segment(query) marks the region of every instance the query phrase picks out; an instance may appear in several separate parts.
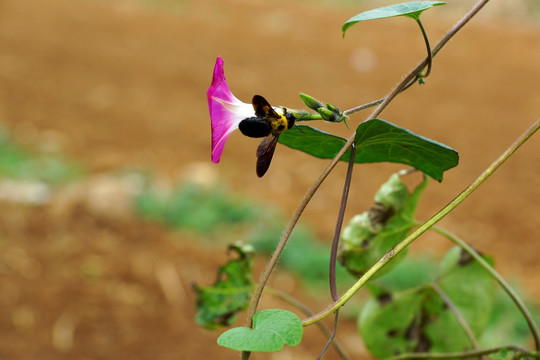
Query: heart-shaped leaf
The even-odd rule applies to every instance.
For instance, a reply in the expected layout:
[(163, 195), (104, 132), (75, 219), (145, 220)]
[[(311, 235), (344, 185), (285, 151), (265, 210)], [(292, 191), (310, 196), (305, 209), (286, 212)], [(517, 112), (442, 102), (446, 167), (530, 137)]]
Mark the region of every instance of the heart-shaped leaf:
[(256, 313), (253, 318), (253, 329), (245, 327), (239, 327), (231, 329), (225, 332), (217, 339), (217, 343), (221, 346), (236, 350), (255, 352), (272, 352), (281, 350), (285, 344), (291, 346), (295, 346), (299, 344), (302, 338), (303, 332), (303, 327), (300, 319), (293, 313), (285, 310), (275, 309), (268, 309)]
[(432, 7), (446, 4), (446, 2), (440, 1), (411, 1), (413, 2), (402, 3), (370, 10), (360, 13), (346, 21), (342, 27), (343, 37), (347, 29), (358, 22), (400, 16), (406, 16), (417, 20), (422, 12)]
[[(437, 180), (442, 181), (444, 171), (454, 167), (458, 164), (459, 158), (458, 153), (450, 147), (418, 135), (406, 129), (380, 119), (373, 119), (358, 125), (356, 132), (356, 148), (355, 163), (391, 162), (410, 165)], [(305, 125), (298, 125), (280, 135), (279, 142), (292, 148), (302, 151), (318, 158), (331, 159), (338, 153), (347, 141), (342, 138)], [(340, 160), (349, 161), (349, 151)]]

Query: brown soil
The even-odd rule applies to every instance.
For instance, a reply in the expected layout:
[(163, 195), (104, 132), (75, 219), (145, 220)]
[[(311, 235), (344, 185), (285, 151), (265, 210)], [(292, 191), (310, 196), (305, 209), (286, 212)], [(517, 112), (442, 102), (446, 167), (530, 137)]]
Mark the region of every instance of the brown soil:
[[(61, 152), (85, 165), (93, 175), (131, 169), (149, 169), (165, 183), (173, 183), (197, 166), (248, 196), (280, 206), (290, 213), (326, 163), (280, 146), (268, 174), (262, 180), (255, 177), (253, 152), (258, 143), (235, 134), (230, 138), (219, 166), (210, 164), (210, 130), (205, 97), (216, 55), (224, 57), (228, 82), (236, 96), (246, 101), (259, 92), (273, 103), (301, 109), (298, 92), (305, 92), (347, 108), (381, 97), (423, 56), (423, 44), (414, 23), (400, 19), (361, 24), (341, 39), (340, 27), (357, 9), (331, 8), (306, 3), (225, 1), (171, 2), (168, 8), (147, 8), (126, 0), (113, 3), (75, 0), (24, 1), (4, 0), (0, 4), (0, 119), (22, 144), (36, 149)], [(105, 210), (114, 206), (114, 198), (99, 208), (88, 203), (86, 183), (41, 208), (0, 202), (0, 359), (226, 359), (237, 355), (214, 344), (218, 333), (199, 329), (193, 321), (191, 282), (211, 283), (214, 269), (227, 258), (223, 247), (137, 220), (128, 213)], [(437, 55), (433, 72), (424, 87), (414, 87), (400, 97), (381, 117), (460, 150), (461, 164), (446, 174), (443, 183), (431, 183), (418, 214), (424, 219), (448, 202), (540, 116), (540, 33), (536, 24), (490, 22), (482, 15)], [(540, 148), (535, 137), (513, 156), (484, 186), (442, 223), (483, 251), (494, 255), (502, 275), (518, 280), (539, 303), (540, 244), (538, 240)], [(303, 218), (325, 238), (330, 238), (341, 191), (344, 167), (340, 165), (319, 191)], [(369, 206), (377, 185), (400, 166), (378, 164), (359, 167), (355, 173), (347, 217)], [(316, 329), (310, 329), (302, 346), (259, 358), (314, 358), (324, 341)], [(438, 39), (460, 16), (452, 12), (447, 18), (425, 15), (425, 24), (433, 40)], [(366, 356), (350, 321), (341, 329), (342, 341), (355, 358)], [(427, 235), (413, 247), (415, 251), (440, 251), (449, 245), (437, 236)], [(314, 300), (300, 294), (315, 310), (324, 307), (327, 293)], [(276, 275), (274, 281), (298, 293), (294, 280)], [(348, 131), (340, 125), (337, 132), (345, 135)], [(353, 116), (353, 125), (363, 117)]]

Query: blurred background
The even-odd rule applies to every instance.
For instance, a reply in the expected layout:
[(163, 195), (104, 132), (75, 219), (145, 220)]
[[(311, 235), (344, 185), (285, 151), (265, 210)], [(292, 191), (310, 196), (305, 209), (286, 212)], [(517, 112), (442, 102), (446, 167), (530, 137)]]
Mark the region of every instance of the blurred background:
[[(210, 124), (205, 93), (210, 83), (216, 55), (223, 57), (228, 84), (238, 98), (248, 103), (254, 94), (264, 95), (271, 104), (302, 109), (299, 91), (346, 109), (383, 97), (426, 54), (417, 25), (404, 17), (356, 24), (342, 40), (341, 24), (356, 13), (391, 2), (371, 1), (120, 0), (116, 1), (63, 0), (1, 0), (0, 5), (0, 359), (227, 359), (238, 355), (215, 344), (218, 333), (202, 329), (195, 324), (192, 284), (211, 285), (218, 266), (227, 260), (226, 245), (239, 240), (265, 242), (271, 249), (301, 198), (327, 163), (279, 145), (269, 171), (262, 180), (255, 176), (255, 150), (259, 141), (232, 134), (219, 164), (210, 163)], [(460, 166), (447, 172), (443, 183), (431, 182), (419, 207), (418, 219), (426, 219), (458, 194), (540, 116), (540, 7), (537, 1), (493, 1), (436, 56), (432, 73), (424, 86), (414, 86), (396, 100), (380, 117), (459, 150)], [(532, 306), (540, 306), (539, 263), (540, 143), (536, 135), (511, 158), (492, 178), (441, 223), (479, 250), (495, 257), (498, 271), (520, 289)], [(340, 164), (315, 196), (301, 220), (301, 229), (295, 233), (305, 247), (315, 249), (312, 261), (325, 269), (346, 167)], [(323, 278), (297, 269), (285, 265), (272, 279), (273, 286), (291, 293), (318, 311), (331, 301)], [(370, 164), (356, 167), (345, 221), (370, 206), (377, 187), (402, 165)], [(449, 4), (426, 12), (422, 19), (433, 44), (474, 4), (473, 0), (449, 0)], [(309, 327), (303, 344), (264, 359), (313, 359), (326, 341), (318, 330)], [(353, 308), (340, 329), (339, 338), (354, 359), (369, 357), (357, 335)], [(427, 234), (411, 247), (414, 255), (440, 257), (450, 244), (436, 235)], [(343, 124), (320, 127), (346, 137), (351, 132)], [(255, 280), (267, 260), (265, 254), (256, 260)], [(287, 305), (266, 296), (262, 307)], [(352, 115), (352, 130), (369, 113)], [(313, 285), (300, 279), (312, 275)]]

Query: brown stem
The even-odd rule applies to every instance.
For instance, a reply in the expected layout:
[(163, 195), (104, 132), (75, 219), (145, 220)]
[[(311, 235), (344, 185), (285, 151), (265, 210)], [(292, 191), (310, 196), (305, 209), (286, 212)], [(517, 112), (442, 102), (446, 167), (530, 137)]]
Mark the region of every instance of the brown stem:
[(338, 217), (335, 229), (334, 237), (332, 242), (330, 258), (329, 273), (330, 289), (332, 300), (335, 301), (338, 297), (336, 279), (336, 265), (339, 240), (343, 223), (345, 210), (346, 208), (352, 175), (354, 165), (354, 161), (356, 152), (356, 148), (353, 143), (350, 154), (349, 163), (346, 176)]

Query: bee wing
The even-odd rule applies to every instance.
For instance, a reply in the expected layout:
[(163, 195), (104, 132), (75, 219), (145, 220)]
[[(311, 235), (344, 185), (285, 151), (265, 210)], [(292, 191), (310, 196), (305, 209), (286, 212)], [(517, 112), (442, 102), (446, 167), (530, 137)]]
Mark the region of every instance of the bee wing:
[(266, 118), (275, 118), (279, 119), (280, 115), (275, 111), (265, 98), (259, 95), (255, 95), (252, 100), (252, 103), (257, 117)]
[(258, 177), (262, 177), (267, 171), (269, 167), (278, 141), (278, 136), (273, 135), (269, 135), (263, 139), (259, 146), (257, 150), (257, 157), (256, 172)]

